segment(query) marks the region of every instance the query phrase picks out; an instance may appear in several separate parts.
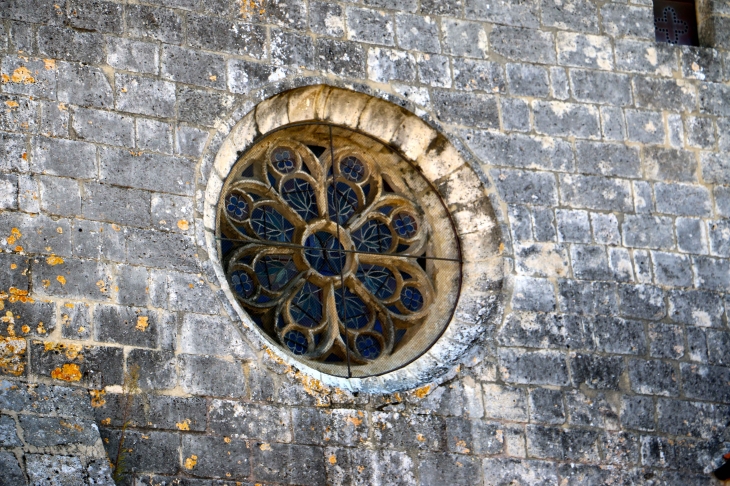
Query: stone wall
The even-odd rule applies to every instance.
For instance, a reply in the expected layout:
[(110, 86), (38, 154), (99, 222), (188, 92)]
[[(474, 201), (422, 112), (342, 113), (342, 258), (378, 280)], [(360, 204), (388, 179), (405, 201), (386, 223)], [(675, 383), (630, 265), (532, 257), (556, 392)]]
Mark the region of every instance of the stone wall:
[[(159, 0), (107, 2), (92, 0), (0, 0), (0, 314), (0, 374), (21, 393), (27, 382), (94, 390), (93, 412), (111, 458), (124, 422), (122, 386), (125, 373), (139, 366), (141, 392), (134, 397), (126, 437), (130, 484), (416, 484), (716, 484), (709, 474), (730, 448), (726, 425), (730, 416), (730, 335), (728, 327), (730, 268), (730, 54), (726, 35), (708, 37), (715, 47), (691, 48), (655, 43), (651, 2), (571, 0), (364, 0), (360, 2), (305, 0)], [(292, 88), (322, 83), (383, 98), (416, 114), (447, 137), (481, 180), (500, 222), (506, 280), (468, 289), (474, 312), (461, 316), (483, 339), (441, 382), (387, 396), (333, 389), (275, 358), (246, 334), (225, 295), (214, 291), (215, 273), (201, 255), (203, 175), (231, 128), (262, 101)], [(41, 453), (59, 468), (70, 455), (36, 450), (22, 417), (0, 402), (0, 460), (18, 459), (31, 481)], [(701, 19), (722, 27), (730, 10), (729, 0), (713, 0)], [(19, 445), (4, 425), (10, 419), (27, 441)], [(485, 319), (495, 306), (503, 309), (501, 321)], [(81, 419), (86, 412), (80, 404), (70, 411)]]

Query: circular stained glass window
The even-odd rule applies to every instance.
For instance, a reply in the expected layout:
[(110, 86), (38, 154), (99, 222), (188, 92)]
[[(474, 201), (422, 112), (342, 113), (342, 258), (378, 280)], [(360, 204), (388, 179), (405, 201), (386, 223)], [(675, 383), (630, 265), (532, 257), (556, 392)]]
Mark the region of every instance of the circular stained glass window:
[(461, 262), (458, 240), (449, 212), (435, 189), (408, 161), (379, 142), (363, 134), (324, 124), (308, 124), (286, 127), (264, 137), (239, 158), (225, 182), (218, 206), (218, 242), (231, 292), (269, 341), (291, 356), (324, 373), (344, 377), (363, 377), (387, 373), (410, 363), (430, 348), (451, 320), (461, 281)]

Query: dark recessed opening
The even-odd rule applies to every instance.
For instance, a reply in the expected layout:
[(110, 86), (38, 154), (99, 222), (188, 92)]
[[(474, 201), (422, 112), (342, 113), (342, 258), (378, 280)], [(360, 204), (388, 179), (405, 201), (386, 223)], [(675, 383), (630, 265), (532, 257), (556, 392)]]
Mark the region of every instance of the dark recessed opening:
[(657, 42), (664, 42), (679, 45), (691, 45), (695, 46), (699, 45), (695, 4), (694, 0), (654, 0), (654, 12), (655, 38)]

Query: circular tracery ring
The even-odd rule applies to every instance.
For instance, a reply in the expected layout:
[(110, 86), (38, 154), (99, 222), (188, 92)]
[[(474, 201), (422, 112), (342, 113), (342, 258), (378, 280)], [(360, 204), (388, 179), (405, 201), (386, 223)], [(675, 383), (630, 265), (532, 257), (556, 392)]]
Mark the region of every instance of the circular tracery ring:
[(218, 208), (220, 250), (229, 284), (237, 300), (270, 339), (320, 370), (340, 376), (365, 376), (387, 372), (404, 365), (427, 350), (450, 321), (461, 272), (456, 235), (447, 210), (431, 185), (402, 158), (378, 142), (345, 129), (319, 124), (308, 124), (284, 129), (265, 137), (239, 159), (225, 183)]

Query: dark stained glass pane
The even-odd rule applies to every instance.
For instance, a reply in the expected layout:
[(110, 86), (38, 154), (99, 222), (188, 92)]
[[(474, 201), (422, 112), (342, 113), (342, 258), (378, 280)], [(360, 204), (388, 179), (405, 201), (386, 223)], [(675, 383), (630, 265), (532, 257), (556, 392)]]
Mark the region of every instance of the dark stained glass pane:
[(694, 1), (658, 0), (654, 0), (654, 13), (655, 35), (656, 41), (682, 45), (699, 45), (697, 31), (697, 24), (695, 6)]

